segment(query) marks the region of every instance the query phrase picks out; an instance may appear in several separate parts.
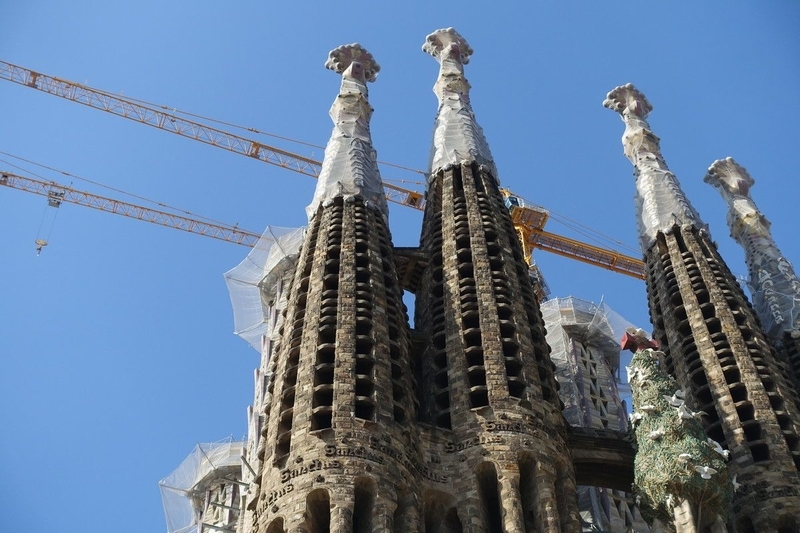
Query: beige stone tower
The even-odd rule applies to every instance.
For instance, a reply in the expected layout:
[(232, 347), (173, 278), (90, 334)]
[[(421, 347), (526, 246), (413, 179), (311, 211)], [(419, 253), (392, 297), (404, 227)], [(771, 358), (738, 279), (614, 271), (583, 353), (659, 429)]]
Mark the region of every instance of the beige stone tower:
[(791, 264), (780, 251), (771, 234), (769, 221), (758, 209), (748, 192), (755, 182), (748, 172), (731, 158), (715, 161), (710, 167), (704, 180), (719, 191), (729, 208), (727, 220), (732, 236), (743, 248), (749, 273), (749, 284), (753, 297), (753, 306), (769, 339), (790, 365), (795, 380), (800, 380), (800, 282)]
[(697, 213), (684, 195), (676, 178), (669, 170), (660, 152), (659, 141), (645, 120), (652, 107), (640, 92), (631, 84), (613, 89), (603, 104), (620, 114), (625, 124), (623, 139), (624, 151), (635, 167), (637, 215), (642, 248), (646, 262), (648, 295), (654, 334), (665, 353), (662, 363), (686, 392), (686, 402), (693, 410), (706, 412), (703, 418), (707, 435), (730, 452), (729, 470), (736, 487), (731, 520), (737, 532), (796, 532), (800, 526), (800, 485), (797, 468), (800, 463), (800, 417), (796, 405), (796, 392), (785, 376), (786, 368), (776, 357), (743, 293), (722, 259)]
[(374, 80), (379, 68), (369, 53), (358, 45), (347, 45), (332, 51), (326, 66), (342, 74), (341, 90), (330, 112), (335, 125), (326, 153), (314, 199), (308, 209), (309, 225), (289, 292), (283, 321), (271, 363), (272, 375), (267, 391), (273, 400), (265, 405), (263, 434), (258, 453), (260, 466), (246, 507), (251, 511), (254, 532), (376, 532), (419, 529), (415, 503), (418, 488), (412, 471), (417, 464), (415, 434), (411, 425), (416, 416), (411, 383), (407, 321), (395, 267), (387, 219), (386, 203), (369, 132), (370, 107), (365, 84)]
[(497, 172), (488, 146), (469, 103), (469, 85), (462, 72), (473, 50), (453, 28), (429, 34), (423, 49), (436, 58), (441, 67), (434, 90), (439, 98), (420, 247), (429, 260), (416, 301), (415, 326), (427, 341), (419, 369), (421, 419), (432, 428), (422, 430), (428, 449), (436, 449), (436, 439), (447, 439), (442, 465), (452, 481), (449, 487), (438, 489), (445, 504), (440, 515), (426, 514), (426, 531), (554, 532), (579, 530), (574, 472), (566, 441), (566, 428), (540, 310), (535, 297), (522, 249), (498, 188)]

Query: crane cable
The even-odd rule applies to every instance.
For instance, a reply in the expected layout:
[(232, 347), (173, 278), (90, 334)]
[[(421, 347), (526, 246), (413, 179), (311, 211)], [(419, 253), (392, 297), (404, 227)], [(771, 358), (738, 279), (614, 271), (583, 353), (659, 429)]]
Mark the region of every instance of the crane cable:
[[(641, 254), (641, 250), (628, 245), (621, 241), (603, 233), (589, 226), (571, 218), (543, 207), (539, 208), (546, 210), (549, 215), (548, 220), (554, 221), (583, 236), (589, 241), (595, 242), (598, 246), (615, 251), (627, 250), (635, 256)], [(522, 197), (520, 197), (526, 205), (539, 205)]]
[(626, 244), (621, 241), (596, 230), (586, 225), (557, 213), (551, 212), (554, 216), (550, 219), (559, 223), (583, 236), (588, 240), (593, 241), (602, 247), (607, 247), (611, 248), (610, 243), (620, 249), (624, 249), (636, 255), (641, 254), (641, 250)]
[[(6, 152), (0, 150), (0, 154), (40, 167), (53, 172), (131, 197), (144, 202), (188, 216), (233, 229), (238, 228), (237, 224), (231, 224), (209, 217), (197, 214), (191, 211), (179, 208), (129, 192), (86, 178)], [(603, 247), (611, 243), (620, 248), (628, 250), (637, 255), (641, 251), (575, 220), (555, 212), (548, 210), (551, 215), (550, 219), (559, 223)], [(49, 179), (36, 173), (0, 158), (0, 161), (44, 180), (50, 181)], [(527, 200), (523, 199), (527, 204), (534, 204)], [(37, 235), (37, 247), (39, 240)]]
[[(324, 150), (325, 146), (315, 144), (268, 132), (251, 127), (242, 126), (237, 124), (177, 109), (177, 108), (161, 104), (152, 103), (141, 99), (119, 95), (102, 90), (91, 88), (92, 91), (114, 98), (119, 98), (145, 106), (170, 112), (175, 115), (181, 115), (253, 133), (312, 148)], [(378, 163), (387, 166), (419, 174), (423, 176), (427, 174), (425, 171), (379, 160)], [(407, 183), (422, 184), (418, 181), (393, 180)], [(82, 87), (89, 89), (88, 85)]]
[[(48, 203), (44, 208), (42, 216), (35, 240), (37, 256), (41, 254), (43, 248), (49, 244), (50, 239), (55, 223), (59, 210), (60, 202), (59, 202), (48, 199)], [(42, 237), (43, 228), (50, 208), (54, 208), (54, 213), (48, 227), (46, 236)]]

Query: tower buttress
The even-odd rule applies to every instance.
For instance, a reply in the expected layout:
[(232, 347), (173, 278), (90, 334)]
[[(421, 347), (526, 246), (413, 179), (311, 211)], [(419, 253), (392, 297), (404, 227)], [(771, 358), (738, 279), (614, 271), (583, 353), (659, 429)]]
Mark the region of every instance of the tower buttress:
[(730, 157), (713, 162), (703, 180), (718, 190), (728, 206), (727, 222), (732, 236), (744, 249), (749, 275), (749, 284), (753, 297), (753, 307), (767, 335), (778, 350), (784, 354), (793, 371), (794, 379), (800, 380), (800, 282), (791, 264), (780, 251), (771, 234), (769, 221), (758, 209), (749, 192), (755, 181), (746, 170)]
[(730, 471), (740, 486), (734, 496), (733, 517), (737, 531), (789, 531), (800, 527), (800, 482), (796, 471), (800, 461), (800, 415), (794, 402), (795, 391), (775, 353), (769, 345), (743, 293), (716, 249), (698, 215), (684, 195), (676, 178), (668, 169), (646, 118), (652, 107), (636, 88), (629, 84), (613, 89), (603, 104), (620, 114), (626, 127), (623, 137), (624, 152), (634, 165), (637, 191), (636, 202), (641, 244), (646, 263), (648, 298), (655, 336), (666, 352), (662, 364), (687, 393), (687, 401), (696, 411), (705, 411), (704, 422), (706, 434), (731, 452)]
[(341, 89), (330, 111), (334, 125), (314, 197), (308, 208), (309, 228), (299, 256), (278, 341), (274, 351), (274, 373), (268, 389), (274, 400), (266, 406), (259, 456), (261, 466), (256, 478), (258, 489), (247, 505), (254, 513), (254, 532), (390, 531), (397, 523), (410, 530), (420, 529), (414, 498), (418, 485), (413, 471), (419, 467), (415, 431), (411, 423), (415, 418), (409, 356), (409, 333), (387, 220), (386, 202), (369, 131), (370, 108), (366, 83), (374, 80), (379, 67), (370, 54), (357, 43), (335, 49), (325, 66), (343, 75)]
[[(521, 247), (499, 188), (495, 166), (487, 143), (469, 102), (469, 85), (462, 72), (473, 51), (464, 38), (451, 28), (437, 31), (427, 37), (423, 50), (436, 58), (441, 67), (434, 90), (440, 102), (434, 128), (431, 165), (420, 248), (430, 257), (417, 295), (415, 325), (429, 340), (422, 357), (420, 408), (422, 421), (442, 429), (453, 444), (449, 452), (458, 452), (452, 488), (457, 498), (456, 512), (466, 531), (579, 531), (574, 471), (566, 444), (566, 429), (543, 322)], [(431, 517), (433, 524), (443, 524), (446, 516)]]

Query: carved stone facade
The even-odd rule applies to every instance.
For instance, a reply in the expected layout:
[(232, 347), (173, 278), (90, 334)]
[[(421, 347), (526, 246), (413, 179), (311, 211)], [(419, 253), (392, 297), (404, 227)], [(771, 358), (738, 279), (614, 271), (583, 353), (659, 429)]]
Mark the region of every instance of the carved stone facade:
[[(249, 489), (245, 491), (238, 533), (403, 532), (447, 533), (468, 532), (548, 533), (589, 531), (593, 525), (582, 523), (578, 494), (589, 494), (587, 506), (603, 507), (609, 531), (647, 530), (631, 500), (622, 494), (633, 482), (633, 448), (625, 430), (624, 408), (614, 390), (612, 370), (601, 361), (615, 350), (609, 337), (599, 343), (572, 332), (570, 358), (581, 372), (563, 375), (563, 398), (583, 407), (566, 411), (541, 311), (521, 245), (500, 191), (494, 161), (470, 105), (464, 67), (473, 51), (458, 33), (449, 28), (429, 35), (423, 49), (441, 64), (434, 90), (439, 100), (419, 249), (396, 249), (391, 242), (381, 182), (369, 133), (370, 108), (365, 87), (379, 69), (370, 54), (356, 44), (336, 49), (328, 66), (342, 74), (342, 88), (330, 112), (335, 125), (326, 153), (322, 176), (308, 212), (309, 226), (292, 275), (280, 279), (285, 306), (264, 351), (272, 358), (259, 369), (247, 456)], [(650, 312), (665, 353), (663, 364), (687, 392), (687, 405), (707, 411), (706, 432), (731, 453), (730, 469), (740, 486), (734, 504), (736, 531), (797, 531), (800, 512), (800, 444), (797, 396), (786, 369), (769, 346), (748, 303), (722, 261), (699, 218), (659, 154), (658, 141), (645, 120), (651, 106), (632, 86), (611, 93), (606, 104), (620, 112), (626, 123), (625, 152), (636, 165), (640, 232), (647, 265)], [(416, 293), (413, 329), (409, 324), (402, 299), (403, 288)], [(571, 425), (564, 416), (573, 413), (583, 422)], [(578, 485), (606, 488), (579, 492)]]
[(663, 365), (686, 393), (686, 402), (694, 410), (702, 412), (707, 435), (731, 453), (729, 467), (732, 478), (739, 486), (734, 495), (733, 522), (739, 532), (797, 531), (800, 526), (800, 482), (797, 469), (800, 464), (800, 415), (796, 403), (797, 395), (788, 370), (769, 344), (743, 292), (718, 253), (715, 245), (661, 155), (658, 140), (645, 120), (652, 107), (635, 87), (628, 85), (615, 88), (604, 101), (605, 106), (620, 113), (626, 126), (623, 142), (626, 156), (634, 163), (642, 247), (646, 260), (648, 296), (654, 333), (664, 352)]

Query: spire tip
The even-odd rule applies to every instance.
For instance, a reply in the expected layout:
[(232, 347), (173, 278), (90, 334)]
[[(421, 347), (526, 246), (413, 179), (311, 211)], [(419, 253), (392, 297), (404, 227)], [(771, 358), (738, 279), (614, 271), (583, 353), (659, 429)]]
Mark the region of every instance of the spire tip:
[(355, 78), (363, 82), (374, 82), (381, 67), (374, 58), (375, 57), (358, 43), (351, 43), (353, 44), (342, 45), (329, 52), (325, 67), (338, 73)]
[(606, 98), (603, 102), (603, 106), (621, 114), (630, 114), (643, 119), (653, 110), (653, 106), (649, 102), (643, 93), (636, 88), (633, 84), (629, 83), (617, 87), (608, 93)]
[(740, 165), (731, 157), (714, 161), (708, 169), (708, 172), (704, 178), (705, 182), (730, 194), (742, 196), (749, 196), (749, 189), (755, 184), (754, 180), (745, 168)]
[(450, 27), (436, 30), (427, 36), (425, 42), (421, 49), (441, 62), (445, 58), (452, 59), (463, 65), (468, 64), (473, 50), (464, 37), (459, 34), (454, 28)]

